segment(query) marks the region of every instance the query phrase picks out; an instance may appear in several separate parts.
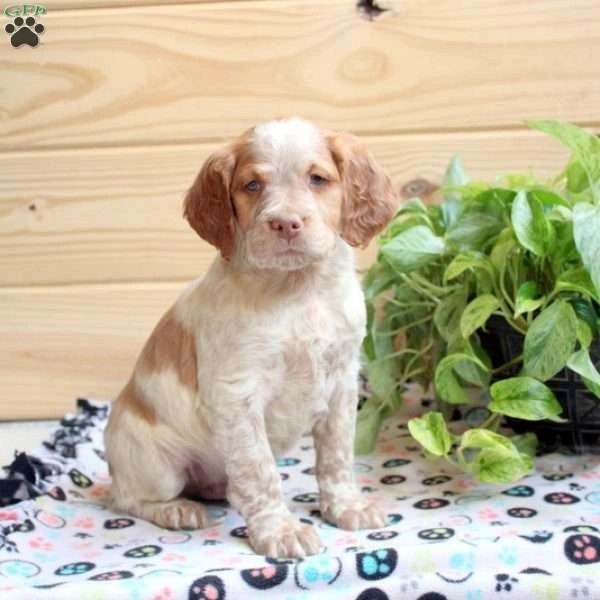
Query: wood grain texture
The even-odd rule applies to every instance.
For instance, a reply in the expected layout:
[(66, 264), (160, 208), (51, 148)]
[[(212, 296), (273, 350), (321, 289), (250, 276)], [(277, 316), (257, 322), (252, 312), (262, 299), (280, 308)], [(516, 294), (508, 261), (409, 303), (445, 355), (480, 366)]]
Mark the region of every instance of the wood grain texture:
[(0, 391), (0, 420), (53, 418), (73, 410), (78, 396), (112, 400), (124, 385), (132, 370), (137, 355), (156, 322), (169, 307), (184, 287), (180, 284), (139, 284), (118, 286), (82, 286), (58, 288), (18, 289), (0, 289)]
[[(181, 280), (190, 279), (204, 272), (214, 256), (214, 250), (196, 236), (181, 216), (182, 199), (204, 159), (217, 146), (211, 143), (194, 146), (169, 146), (142, 148), (15, 153), (0, 157), (0, 285), (24, 285)], [(542, 176), (557, 173), (568, 154), (553, 140), (534, 131), (463, 134), (387, 136), (366, 138), (367, 143), (405, 197), (410, 195), (411, 183), (418, 179), (438, 183), (453, 153), (460, 153), (473, 178), (493, 180), (498, 172), (525, 170), (531, 167)], [(373, 252), (359, 253), (360, 266), (364, 267), (372, 259)]]
[(330, 127), (368, 133), (515, 128), (526, 118), (551, 117), (592, 124), (598, 122), (598, 96), (600, 92), (600, 3), (587, 0), (549, 0), (525, 3), (520, 0), (438, 0), (390, 0), (391, 10), (373, 23), (359, 16), (352, 0), (273, 1), (198, 4), (48, 12), (43, 42), (38, 48), (0, 46), (0, 148), (8, 149), (141, 144), (212, 140), (236, 134), (253, 123), (279, 115), (300, 114)]
[[(226, 2), (234, 8), (241, 2), (249, 2), (253, 0), (44, 0), (43, 5), (51, 12), (63, 10), (100, 9), (129, 7), (140, 6), (194, 4), (202, 4), (218, 2)], [(255, 3), (261, 0), (254, 0)]]

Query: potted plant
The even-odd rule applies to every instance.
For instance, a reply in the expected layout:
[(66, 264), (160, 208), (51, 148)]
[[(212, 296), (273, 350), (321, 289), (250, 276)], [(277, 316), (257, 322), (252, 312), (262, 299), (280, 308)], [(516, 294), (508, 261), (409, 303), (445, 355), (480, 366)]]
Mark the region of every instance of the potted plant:
[[(532, 469), (536, 441), (532, 431), (541, 425), (580, 431), (585, 416), (577, 403), (596, 407), (600, 398), (600, 344), (598, 315), (600, 298), (600, 140), (572, 124), (541, 120), (528, 125), (557, 139), (572, 150), (571, 160), (555, 179), (541, 183), (530, 174), (506, 175), (498, 186), (469, 180), (456, 157), (450, 163), (442, 187), (440, 204), (427, 206), (416, 198), (404, 204), (379, 240), (378, 258), (364, 278), (369, 328), (363, 346), (365, 372), (373, 393), (361, 406), (358, 419), (356, 445), (358, 453), (371, 451), (382, 419), (401, 406), (403, 389), (408, 381), (434, 386), (439, 408), (409, 421), (409, 431), (430, 456), (442, 457), (486, 482), (506, 482), (518, 479)], [(480, 424), (461, 433), (452, 432), (447, 423), (457, 407), (470, 404), (474, 389), (488, 399), (487, 416)], [(505, 436), (498, 431), (505, 417), (529, 421), (528, 432)], [(596, 423), (596, 434), (600, 440), (600, 423)]]

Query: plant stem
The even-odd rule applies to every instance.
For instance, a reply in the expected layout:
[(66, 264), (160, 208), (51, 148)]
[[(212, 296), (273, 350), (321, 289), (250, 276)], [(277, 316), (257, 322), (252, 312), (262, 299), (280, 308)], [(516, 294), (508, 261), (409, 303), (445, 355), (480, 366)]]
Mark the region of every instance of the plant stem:
[(496, 413), (492, 413), (480, 424), (479, 428), (483, 428), (490, 429), (495, 431), (500, 423), (502, 415)]
[(392, 330), (385, 331), (376, 330), (377, 334), (386, 335), (395, 335), (406, 329), (416, 326), (429, 321), (433, 318), (429, 315), (413, 322), (405, 325), (403, 325), (396, 329)]
[(421, 295), (424, 295), (436, 304), (440, 303), (440, 299), (428, 290), (420, 286), (404, 273), (399, 273), (403, 281), (412, 289)]
[(492, 370), (491, 373), (494, 374), (500, 373), (502, 372), (511, 366), (519, 362), (522, 362), (523, 358), (523, 354), (519, 354), (519, 355), (515, 357), (506, 363)]

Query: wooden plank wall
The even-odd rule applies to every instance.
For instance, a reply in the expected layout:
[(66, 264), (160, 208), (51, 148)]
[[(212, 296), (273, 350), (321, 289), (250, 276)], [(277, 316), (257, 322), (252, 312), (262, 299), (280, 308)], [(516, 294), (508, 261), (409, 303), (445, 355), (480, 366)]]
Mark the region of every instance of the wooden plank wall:
[[(39, 19), (47, 27), (38, 48), (12, 48), (5, 37), (0, 43), (0, 419), (53, 417), (70, 410), (77, 395), (112, 399), (124, 382), (146, 334), (186, 282), (204, 272), (214, 251), (195, 237), (181, 218), (181, 198), (207, 154), (228, 138), (262, 119), (298, 114), (330, 128), (350, 130), (365, 137), (400, 189), (409, 195), (417, 179), (437, 182), (452, 154), (459, 152), (475, 178), (492, 178), (500, 171), (533, 169), (541, 175), (553, 173), (566, 158), (560, 146), (524, 128), (524, 119), (552, 117), (600, 129), (600, 3), (581, 0), (549, 0), (525, 3), (520, 0), (391, 0), (380, 4), (390, 9), (372, 21), (360, 16), (353, 0), (244, 0), (221, 2), (153, 0), (47, 0), (48, 13)], [(359, 257), (365, 267), (373, 252)]]

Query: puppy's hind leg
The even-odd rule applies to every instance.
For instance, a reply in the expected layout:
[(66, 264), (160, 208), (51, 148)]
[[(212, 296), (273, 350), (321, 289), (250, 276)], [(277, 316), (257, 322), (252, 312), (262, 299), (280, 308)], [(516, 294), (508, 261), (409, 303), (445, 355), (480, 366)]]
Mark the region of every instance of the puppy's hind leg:
[(156, 442), (157, 432), (146, 424), (137, 422), (133, 427), (131, 422), (135, 416), (119, 420), (118, 428), (109, 425), (105, 435), (107, 452), (112, 478), (112, 507), (138, 517), (152, 522), (161, 527), (171, 529), (193, 529), (206, 527), (208, 523), (208, 516), (206, 508), (198, 502), (179, 497), (187, 482), (185, 468), (172, 459)]

